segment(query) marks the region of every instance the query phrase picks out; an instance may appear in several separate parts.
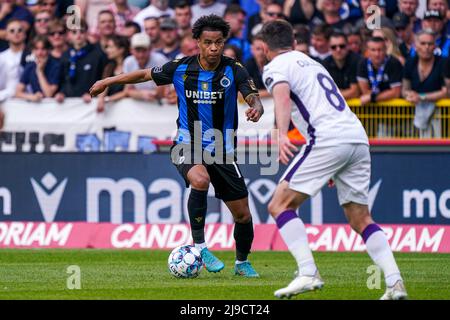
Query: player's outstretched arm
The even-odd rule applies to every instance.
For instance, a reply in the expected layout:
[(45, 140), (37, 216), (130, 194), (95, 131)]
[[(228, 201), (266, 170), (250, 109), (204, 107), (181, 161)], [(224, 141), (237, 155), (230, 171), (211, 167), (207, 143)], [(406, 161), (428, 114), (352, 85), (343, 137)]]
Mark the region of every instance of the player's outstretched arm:
[(151, 69), (143, 69), (128, 73), (106, 78), (98, 81), (91, 87), (89, 92), (92, 97), (96, 96), (103, 92), (108, 87), (112, 85), (119, 84), (117, 85), (124, 84), (122, 85), (128, 84), (132, 84), (144, 82), (152, 80)]
[(249, 106), (249, 109), (246, 110), (247, 121), (251, 121), (256, 122), (260, 119), (264, 112), (264, 109), (262, 103), (258, 94), (249, 94), (245, 99), (245, 100)]

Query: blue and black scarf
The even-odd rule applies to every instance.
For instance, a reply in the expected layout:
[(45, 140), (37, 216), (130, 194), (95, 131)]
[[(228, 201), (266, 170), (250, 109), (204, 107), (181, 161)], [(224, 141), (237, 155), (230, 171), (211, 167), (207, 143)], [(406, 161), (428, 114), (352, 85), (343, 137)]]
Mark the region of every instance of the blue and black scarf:
[(75, 77), (76, 73), (76, 69), (77, 61), (81, 59), (87, 55), (88, 51), (86, 47), (85, 47), (77, 51), (73, 48), (70, 49), (70, 62), (69, 73), (69, 77), (72, 81)]
[(385, 68), (388, 58), (386, 57), (383, 63), (378, 70), (378, 71), (375, 77), (372, 61), (369, 59), (367, 59), (367, 64), (368, 76), (371, 87), (371, 90), (373, 94), (379, 94), (380, 92), (379, 86), (382, 81), (383, 81), (383, 77)]

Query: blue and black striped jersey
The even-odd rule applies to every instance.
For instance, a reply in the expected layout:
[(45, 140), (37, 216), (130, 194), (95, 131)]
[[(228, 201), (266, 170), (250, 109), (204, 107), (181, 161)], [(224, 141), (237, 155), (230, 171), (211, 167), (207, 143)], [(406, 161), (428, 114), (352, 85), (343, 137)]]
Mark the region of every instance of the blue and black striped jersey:
[[(199, 56), (190, 56), (178, 60), (174, 60), (160, 67), (152, 68), (152, 80), (158, 85), (165, 85), (173, 83), (178, 97), (179, 116), (177, 122), (178, 134), (174, 142), (176, 144), (182, 143), (194, 145), (199, 140), (198, 133), (201, 133), (201, 139), (202, 149), (214, 153), (217, 149), (222, 146), (224, 154), (230, 154), (235, 152), (236, 137), (235, 135), (238, 123), (238, 112), (237, 108), (238, 90), (245, 98), (252, 94), (259, 94), (252, 79), (243, 65), (233, 59), (223, 56), (219, 65), (214, 71), (208, 71), (203, 69), (199, 61)], [(218, 135), (222, 134), (222, 142)]]

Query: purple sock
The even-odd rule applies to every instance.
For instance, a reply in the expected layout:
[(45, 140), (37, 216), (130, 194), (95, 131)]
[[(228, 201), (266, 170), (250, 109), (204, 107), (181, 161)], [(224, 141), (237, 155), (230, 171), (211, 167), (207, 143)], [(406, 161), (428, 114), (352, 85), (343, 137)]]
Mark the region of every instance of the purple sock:
[(298, 217), (297, 213), (293, 210), (287, 210), (282, 213), (276, 218), (276, 222), (278, 229), (280, 229), (287, 223), (293, 219), (298, 218)]
[(308, 241), (306, 229), (301, 219), (294, 210), (286, 210), (277, 217), (276, 221), (280, 234), (289, 250), (296, 260), (298, 265), (300, 274), (302, 275), (313, 276), (316, 274), (317, 270)]
[(365, 243), (366, 243), (370, 236), (374, 233), (378, 231), (384, 231), (376, 224), (371, 224), (367, 226), (361, 234), (362, 237)]
[(383, 270), (385, 277), (386, 283), (388, 287), (392, 287), (397, 281), (402, 280), (400, 273), (391, 249), (386, 235), (380, 227), (376, 224), (369, 224), (364, 230), (361, 235), (366, 245), (367, 251), (369, 255), (376, 264)]

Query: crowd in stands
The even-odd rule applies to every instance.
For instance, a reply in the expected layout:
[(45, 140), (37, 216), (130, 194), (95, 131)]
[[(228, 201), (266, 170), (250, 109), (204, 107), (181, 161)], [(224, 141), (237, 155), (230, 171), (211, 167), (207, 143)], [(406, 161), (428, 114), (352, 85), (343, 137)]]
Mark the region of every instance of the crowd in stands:
[[(216, 14), (223, 17), (230, 25), (230, 35), (226, 42), (225, 55), (235, 58), (247, 67), (263, 97), (269, 96), (261, 77), (265, 62), (262, 41), (258, 34), (264, 22), (284, 18), (294, 26), (296, 38), (296, 49), (308, 55), (326, 67), (346, 99), (360, 98), (362, 103), (380, 102), (396, 98), (403, 98), (427, 110), (437, 101), (448, 96), (450, 85), (450, 65), (447, 61), (450, 55), (450, 13), (448, 0), (208, 0), (62, 0), (1, 0), (0, 5), (0, 103), (13, 97), (37, 103), (44, 98), (53, 98), (60, 102), (69, 97), (81, 97), (87, 103), (92, 100), (88, 92), (94, 82), (102, 78), (140, 69), (159, 66), (171, 60), (198, 53), (197, 43), (191, 36), (191, 26), (201, 15)], [(127, 97), (145, 101), (176, 103), (176, 95), (172, 86), (156, 87), (153, 82), (112, 87), (98, 98), (98, 111), (103, 112), (108, 103)], [(429, 110), (422, 114), (425, 124)], [(5, 116), (0, 112), (0, 127)]]

